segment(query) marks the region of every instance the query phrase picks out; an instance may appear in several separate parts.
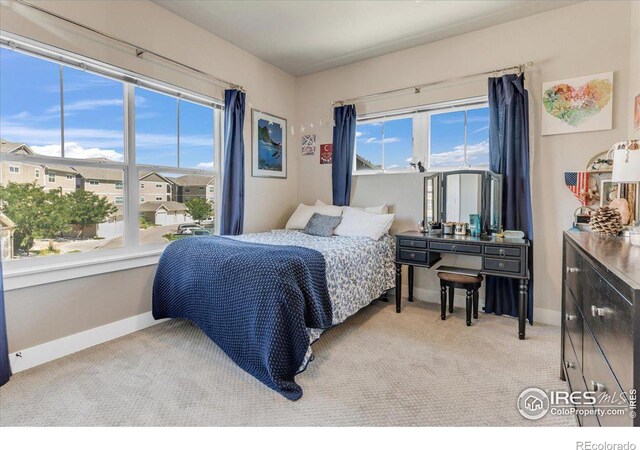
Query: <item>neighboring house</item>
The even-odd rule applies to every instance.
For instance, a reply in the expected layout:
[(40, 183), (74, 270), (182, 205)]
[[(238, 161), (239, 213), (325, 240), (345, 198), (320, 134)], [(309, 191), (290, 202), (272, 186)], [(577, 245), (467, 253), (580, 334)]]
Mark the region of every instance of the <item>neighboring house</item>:
[(183, 204), (178, 202), (172, 201), (159, 202), (155, 201), (149, 201), (140, 204), (140, 215), (148, 220), (148, 221), (157, 225), (163, 225), (178, 224), (190, 221), (191, 219), (187, 212), (187, 207)]
[[(35, 183), (39, 186), (43, 186), (45, 190), (62, 189), (63, 193), (73, 192), (76, 188), (76, 171), (72, 168), (66, 166), (53, 164), (45, 165), (8, 161), (2, 161), (0, 164), (0, 184), (5, 185), (11, 182), (18, 183)], [(0, 140), (0, 150), (2, 154), (7, 153), (27, 155), (37, 155), (27, 144), (22, 143), (18, 143)]]
[(174, 186), (173, 199), (178, 202), (185, 203), (194, 198), (204, 198), (213, 203), (215, 199), (215, 180), (213, 177), (200, 175), (185, 175), (172, 179)]
[(359, 170), (380, 170), (382, 169), (381, 165), (375, 165), (375, 164), (359, 155), (356, 155), (356, 171)]
[(0, 259), (5, 260), (12, 259), (14, 255), (14, 237), (15, 223), (9, 219), (6, 215), (0, 213)]
[[(35, 183), (40, 186), (44, 186), (44, 168), (36, 164), (28, 164), (20, 162), (6, 161), (0, 162), (0, 185), (5, 185), (10, 182), (21, 183)], [(34, 155), (35, 153), (29, 146), (23, 143), (17, 143), (4, 140), (0, 140), (0, 153), (5, 154), (9, 153), (13, 154)]]
[(140, 203), (162, 201), (169, 201), (173, 200), (174, 185), (173, 181), (155, 172), (141, 174), (139, 192), (140, 199)]
[(91, 192), (97, 195), (106, 197), (112, 203), (116, 205), (124, 205), (123, 172), (122, 170), (102, 168), (84, 167), (75, 167), (78, 174), (76, 182), (77, 188)]

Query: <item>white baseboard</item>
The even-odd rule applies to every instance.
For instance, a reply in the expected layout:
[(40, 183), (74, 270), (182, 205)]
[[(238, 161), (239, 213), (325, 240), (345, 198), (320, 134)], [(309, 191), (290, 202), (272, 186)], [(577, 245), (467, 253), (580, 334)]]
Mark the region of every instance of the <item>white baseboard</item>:
[(150, 312), (142, 314), (78, 333), (13, 353), (9, 354), (9, 358), (13, 374), (71, 354), (96, 345), (103, 343), (163, 322), (169, 319), (155, 320)]
[[(534, 307), (534, 314), (535, 322), (558, 326), (561, 326), (561, 312), (559, 311)], [(414, 296), (416, 300), (423, 301), (440, 304), (440, 291), (430, 290), (414, 287)], [(465, 305), (465, 295), (461, 294), (455, 294), (455, 301), (457, 305)], [(480, 309), (481, 310), (484, 303), (484, 298), (480, 297), (479, 299)], [(403, 293), (408, 292), (408, 286), (402, 285)], [(407, 295), (404, 293), (403, 297)]]

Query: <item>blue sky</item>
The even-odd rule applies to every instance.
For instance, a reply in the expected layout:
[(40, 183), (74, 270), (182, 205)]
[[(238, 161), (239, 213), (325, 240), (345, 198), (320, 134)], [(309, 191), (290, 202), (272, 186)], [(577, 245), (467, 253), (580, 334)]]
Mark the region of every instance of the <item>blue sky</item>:
[[(464, 141), (465, 111), (458, 111), (436, 114), (432, 114), (430, 139), (432, 167), (458, 167), (466, 165), (488, 165), (488, 133), (489, 121), (487, 108), (467, 110), (467, 133), (466, 164), (465, 160)], [(412, 157), (413, 118), (404, 118), (358, 125), (356, 136), (357, 153), (376, 165), (381, 165), (384, 151), (384, 161), (385, 169), (408, 168)], [(427, 154), (427, 149), (421, 151), (417, 149), (419, 154)]]
[[(7, 140), (26, 143), (38, 153), (50, 156), (60, 156), (61, 135), (60, 130), (60, 65), (2, 48), (0, 54), (0, 137)], [(79, 158), (105, 158), (115, 161), (124, 160), (124, 124), (123, 83), (71, 68), (63, 67), (65, 142), (65, 156)], [(177, 133), (177, 99), (136, 87), (136, 140), (137, 162), (169, 166), (176, 166), (178, 154)], [(214, 119), (212, 108), (180, 100), (180, 166), (190, 168), (213, 168)]]

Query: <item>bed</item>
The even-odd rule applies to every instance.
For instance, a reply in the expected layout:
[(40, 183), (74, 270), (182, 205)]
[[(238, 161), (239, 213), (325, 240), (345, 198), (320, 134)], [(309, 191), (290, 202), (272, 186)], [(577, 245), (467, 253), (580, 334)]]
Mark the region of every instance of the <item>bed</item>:
[(327, 329), (337, 325), (394, 287), (394, 241), (387, 233), (377, 241), (359, 236), (316, 237), (294, 230), (274, 230), (270, 232), (223, 237), (197, 237), (173, 242), (165, 250), (158, 265), (153, 290), (153, 314), (155, 318), (181, 318), (190, 320), (203, 330), (239, 366), (269, 387), (291, 400), (298, 400), (302, 395), (302, 389), (293, 379), (314, 359), (311, 345)]

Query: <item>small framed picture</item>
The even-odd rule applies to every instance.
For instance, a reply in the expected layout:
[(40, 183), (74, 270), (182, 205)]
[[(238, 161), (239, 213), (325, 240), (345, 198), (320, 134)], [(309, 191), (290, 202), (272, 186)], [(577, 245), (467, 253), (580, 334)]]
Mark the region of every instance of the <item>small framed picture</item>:
[(600, 206), (607, 206), (613, 200), (619, 197), (619, 183), (613, 182), (609, 179), (601, 180), (600, 197)]
[(252, 108), (252, 176), (257, 177), (287, 178), (287, 120)]

